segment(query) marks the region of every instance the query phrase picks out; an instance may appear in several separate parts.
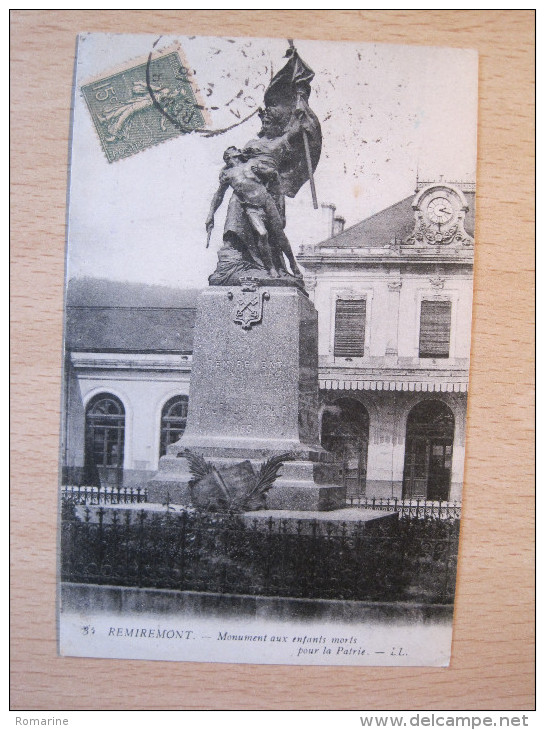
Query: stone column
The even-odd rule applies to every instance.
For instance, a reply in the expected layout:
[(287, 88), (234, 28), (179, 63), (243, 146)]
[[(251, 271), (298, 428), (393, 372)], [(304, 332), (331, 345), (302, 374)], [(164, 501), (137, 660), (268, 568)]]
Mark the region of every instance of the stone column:
[(465, 453), (465, 431), (466, 419), (467, 397), (462, 394), (457, 394), (453, 409), (455, 417), (455, 427), (453, 445), (451, 479), (450, 500), (455, 501), (461, 501), (462, 497), (462, 493)]
[(381, 391), (375, 399), (376, 410), (372, 420), (369, 442), (366, 495), (370, 498), (387, 498), (400, 497), (403, 474), (404, 440), (400, 440), (399, 435), (397, 392)]
[(396, 362), (398, 354), (398, 330), (399, 318), (400, 292), (402, 284), (401, 279), (395, 279), (387, 282), (389, 292), (388, 301), (388, 333), (385, 354), (387, 358)]

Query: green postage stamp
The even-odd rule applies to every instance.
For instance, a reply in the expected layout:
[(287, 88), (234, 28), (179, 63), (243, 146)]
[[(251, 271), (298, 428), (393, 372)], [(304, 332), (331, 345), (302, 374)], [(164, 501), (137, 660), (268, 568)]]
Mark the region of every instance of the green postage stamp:
[(167, 55), (153, 59), (81, 87), (85, 99), (106, 157), (110, 163), (126, 157), (171, 138), (205, 127), (203, 114), (195, 96), (186, 68), (182, 65), (178, 53), (172, 52)]

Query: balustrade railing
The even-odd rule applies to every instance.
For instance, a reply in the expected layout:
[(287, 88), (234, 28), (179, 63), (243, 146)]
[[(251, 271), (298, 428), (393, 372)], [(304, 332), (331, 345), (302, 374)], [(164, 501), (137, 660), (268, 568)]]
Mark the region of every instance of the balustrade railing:
[(107, 486), (100, 487), (92, 486), (83, 486), (67, 485), (61, 487), (61, 495), (63, 500), (71, 502), (76, 505), (126, 504), (147, 503), (147, 490), (143, 488), (113, 487)]
[(461, 503), (454, 501), (435, 501), (416, 498), (407, 499), (389, 498), (370, 498), (362, 496), (347, 497), (347, 504), (368, 509), (384, 511), (396, 511), (402, 516), (417, 518), (434, 517), (442, 520), (459, 519), (461, 514)]

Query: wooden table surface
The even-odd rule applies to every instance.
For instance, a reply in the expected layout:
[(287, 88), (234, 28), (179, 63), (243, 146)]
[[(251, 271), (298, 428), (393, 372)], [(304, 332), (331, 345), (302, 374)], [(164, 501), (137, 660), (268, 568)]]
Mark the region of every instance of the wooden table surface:
[[(11, 13), (11, 103), (12, 197), (11, 296), (12, 308), (11, 573), (12, 709), (182, 709), (531, 710), (534, 705), (534, 443), (533, 439), (534, 407), (534, 14), (533, 10), (281, 11), (18, 11)], [(480, 53), (477, 225), (473, 335), (463, 515), (451, 668), (369, 668), (224, 665), (60, 658), (56, 654), (55, 593), (58, 456), (66, 193), (71, 92), (76, 32), (85, 31), (242, 35), (475, 47)]]

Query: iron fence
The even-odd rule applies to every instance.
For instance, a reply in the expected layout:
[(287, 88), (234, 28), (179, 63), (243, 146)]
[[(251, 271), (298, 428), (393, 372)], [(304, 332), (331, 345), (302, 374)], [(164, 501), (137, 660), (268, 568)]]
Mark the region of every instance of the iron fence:
[(111, 509), (100, 506), (93, 514), (87, 509), (85, 519), (78, 519), (75, 509), (66, 509), (62, 527), (62, 580), (70, 582), (132, 586), (253, 595), (376, 601), (403, 601), (451, 604), (454, 598), (459, 523), (429, 518), (424, 520), (407, 519), (376, 521), (374, 527), (360, 523), (266, 518), (249, 520), (236, 515), (214, 515), (198, 513)]
[(147, 490), (144, 488), (134, 488), (103, 486), (104, 487), (88, 486), (68, 486), (64, 485), (61, 489), (61, 496), (63, 501), (68, 501), (75, 505), (127, 504), (146, 503), (148, 500)]
[(362, 496), (348, 497), (346, 502), (350, 505), (374, 510), (385, 511), (396, 511), (402, 516), (414, 518), (426, 518), (430, 517), (443, 520), (460, 519), (461, 511), (461, 503), (454, 501), (437, 501), (425, 500), (417, 498), (411, 499), (385, 498), (369, 498)]

